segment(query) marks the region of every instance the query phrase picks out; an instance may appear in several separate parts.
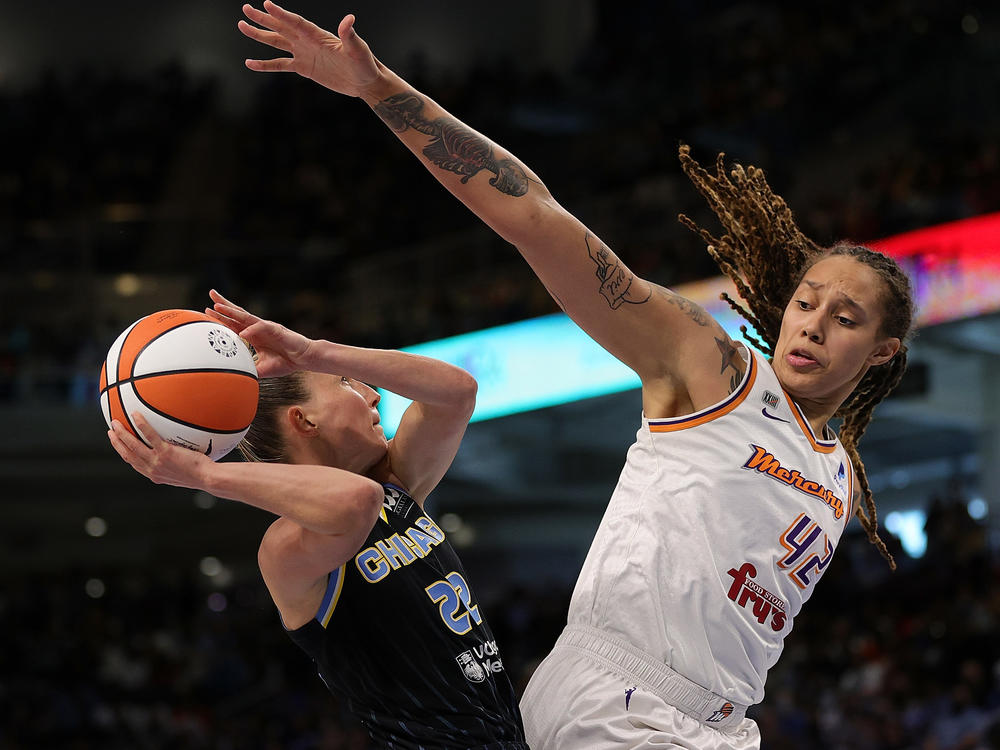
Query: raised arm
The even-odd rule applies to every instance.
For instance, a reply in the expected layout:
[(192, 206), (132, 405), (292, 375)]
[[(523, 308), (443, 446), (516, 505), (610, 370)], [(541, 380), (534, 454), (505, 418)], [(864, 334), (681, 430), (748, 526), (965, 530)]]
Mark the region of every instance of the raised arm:
[(330, 341), (309, 339), (274, 322), (260, 319), (213, 290), (210, 294), (215, 304), (205, 312), (236, 331), (256, 348), (258, 372), (263, 378), (297, 370), (305, 370), (341, 375), (388, 390), (411, 400), (389, 445), (387, 471), (394, 475), (417, 502), (421, 503), (440, 480), (453, 460), (475, 406), (477, 383), (467, 371), (445, 362), (405, 352), (354, 347)]
[(354, 16), (342, 19), (336, 36), (266, 0), (263, 11), (244, 5), (245, 15), (263, 29), (240, 21), (240, 30), (249, 37), (293, 55), (270, 60), (247, 60), (248, 68), (258, 71), (295, 72), (340, 93), (362, 98), (449, 191), (506, 240), (515, 245), (565, 312), (602, 346), (638, 373), (644, 385), (644, 405), (650, 416), (669, 416), (705, 406), (721, 398), (733, 377), (742, 373), (742, 362), (732, 354), (734, 344), (702, 308), (672, 292), (635, 276), (604, 242), (556, 202), (539, 178), (513, 155), (456, 119), (380, 63), (354, 29)]

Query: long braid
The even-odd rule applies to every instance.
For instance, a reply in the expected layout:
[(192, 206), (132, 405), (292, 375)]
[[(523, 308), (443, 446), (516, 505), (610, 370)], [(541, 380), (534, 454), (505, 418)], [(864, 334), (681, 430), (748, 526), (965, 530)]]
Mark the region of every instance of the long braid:
[[(743, 336), (766, 355), (773, 356), (787, 302), (809, 267), (819, 259), (831, 255), (846, 255), (872, 267), (885, 282), (883, 334), (906, 340), (913, 318), (912, 292), (905, 274), (893, 260), (867, 248), (842, 242), (826, 250), (801, 233), (785, 200), (772, 192), (761, 169), (737, 164), (727, 173), (723, 154), (718, 154), (714, 175), (692, 159), (688, 145), (680, 145), (679, 156), (682, 168), (720, 221), (724, 234), (718, 238), (681, 213), (680, 222), (703, 238), (710, 256), (732, 281), (745, 305), (723, 292), (722, 299), (752, 325), (756, 335), (741, 325)], [(857, 447), (877, 405), (897, 386), (906, 368), (906, 345), (885, 365), (871, 368), (835, 415), (844, 419), (839, 438), (854, 466), (864, 501), (854, 511), (869, 539), (895, 570), (895, 561), (877, 531), (877, 511), (865, 468)]]
[(749, 310), (724, 294), (726, 302), (752, 324), (766, 344), (765, 352), (771, 354), (776, 343), (786, 300), (790, 297), (802, 271), (810, 261), (822, 254), (822, 249), (799, 230), (785, 201), (770, 190), (762, 171), (752, 166), (746, 169), (736, 164), (727, 176), (722, 153), (716, 159), (716, 173), (712, 175), (694, 160), (687, 145), (681, 145), (679, 155), (682, 167), (693, 184), (706, 199), (726, 232), (718, 239), (684, 214), (678, 219), (706, 242), (710, 256), (734, 283), (740, 296), (749, 306)]
[(887, 370), (884, 378), (875, 383), (863, 403), (858, 403), (856, 409), (845, 414), (839, 437), (854, 465), (864, 500), (864, 509), (860, 505), (854, 512), (867, 535), (869, 540), (889, 563), (891, 568), (895, 569), (895, 561), (877, 532), (877, 511), (864, 464), (859, 455), (857, 446), (864, 432), (871, 420), (874, 408), (897, 386), (905, 371), (907, 362), (907, 352), (904, 346), (890, 362), (883, 367)]

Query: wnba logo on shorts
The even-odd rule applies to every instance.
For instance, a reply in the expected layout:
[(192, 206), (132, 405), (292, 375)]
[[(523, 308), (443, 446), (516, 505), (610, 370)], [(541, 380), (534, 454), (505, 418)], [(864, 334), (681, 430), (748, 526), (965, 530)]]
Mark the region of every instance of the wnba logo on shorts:
[(733, 713), (734, 707), (730, 702), (725, 702), (721, 708), (713, 713), (710, 717), (706, 719), (706, 722), (720, 722), (729, 717)]

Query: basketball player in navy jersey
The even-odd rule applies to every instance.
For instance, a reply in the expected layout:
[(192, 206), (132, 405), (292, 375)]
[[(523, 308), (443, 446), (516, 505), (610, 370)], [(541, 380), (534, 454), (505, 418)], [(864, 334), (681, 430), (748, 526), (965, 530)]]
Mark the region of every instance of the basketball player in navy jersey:
[[(305, 337), (276, 323), (256, 317), (212, 291), (214, 306), (205, 312), (238, 333), (256, 349), (261, 398), (255, 420), (239, 449), (250, 462), (215, 463), (206, 456), (162, 441), (139, 414), (134, 421), (151, 448), (114, 421), (108, 437), (122, 458), (153, 482), (191, 488), (252, 505), (280, 516), (265, 532), (258, 554), (259, 567), (288, 635), (313, 659), (327, 688), (346, 697), (350, 708), (380, 747), (405, 749), (486, 750), (526, 750), (516, 697), (480, 602), (443, 530), (423, 511), (423, 504), (454, 458), (474, 407), (477, 385), (468, 373), (450, 364), (403, 352), (363, 349)], [(380, 397), (368, 382), (412, 399), (392, 440), (385, 439), (376, 407)]]
[[(908, 280), (896, 263), (877, 252), (845, 242), (823, 249), (800, 234), (786, 206), (754, 168), (708, 174), (682, 149), (681, 164), (722, 221), (726, 233), (718, 239), (703, 231), (711, 255), (736, 284), (749, 310), (733, 299), (730, 303), (756, 328), (758, 352), (733, 340), (700, 306), (634, 275), (606, 244), (558, 204), (538, 177), (506, 150), (465, 125), (380, 63), (354, 29), (354, 15), (342, 18), (335, 35), (267, 0), (261, 11), (245, 4), (241, 32), (290, 56), (245, 62), (255, 72), (293, 72), (369, 105), (442, 185), (520, 252), (565, 312), (596, 341), (635, 371), (641, 379), (643, 411), (636, 439), (574, 590), (566, 628), (552, 652), (535, 671), (521, 702), (528, 739), (534, 750), (616, 750), (620, 748), (684, 748), (688, 750), (755, 750), (760, 734), (745, 710), (763, 698), (766, 673), (777, 660), (796, 616), (826, 569), (852, 515), (891, 564), (891, 556), (877, 533), (875, 508), (856, 446), (876, 406), (902, 377), (914, 306)], [(826, 423), (835, 416), (845, 419), (839, 437)]]

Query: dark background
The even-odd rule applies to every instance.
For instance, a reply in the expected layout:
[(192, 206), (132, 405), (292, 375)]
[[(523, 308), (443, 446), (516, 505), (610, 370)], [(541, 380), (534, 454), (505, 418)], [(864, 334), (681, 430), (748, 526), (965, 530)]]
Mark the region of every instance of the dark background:
[[(73, 4), (61, 1), (5, 7), (0, 30), (0, 468), (0, 748), (364, 748), (367, 743), (283, 632), (256, 572), (254, 554), (267, 514), (187, 491), (152, 486), (121, 463), (107, 444), (96, 398), (97, 371), (111, 341), (131, 321), (159, 308), (203, 308), (212, 285), (264, 315), (313, 335), (358, 345), (396, 347), (556, 311), (518, 255), (447, 195), (367, 108), (294, 76), (260, 76), (244, 69), (243, 58), (267, 54), (236, 31), (240, 5), (211, 2)], [(668, 286), (716, 274), (699, 240), (676, 223), (678, 211), (715, 226), (675, 161), (678, 142), (688, 142), (704, 162), (718, 153), (762, 167), (813, 240), (866, 240), (1000, 209), (1000, 23), (995, 5), (893, 0), (883, 3), (521, 1), (501, 3), (303, 2), (291, 8), (332, 29), (348, 10), (379, 58), (463, 120), (513, 151), (639, 274)], [(1000, 616), (995, 495), (997, 320), (990, 316), (919, 332), (908, 389), (880, 409), (862, 447), (882, 511), (925, 511), (928, 552), (910, 560), (886, 531), (902, 566), (893, 576), (862, 536), (851, 533), (799, 621), (756, 713), (767, 748), (978, 748), (999, 746), (987, 733), (1000, 701), (995, 634)], [(451, 530), (519, 688), (559, 633), (573, 582), (638, 422), (639, 396), (632, 392), (472, 425), (453, 470), (427, 505)], [(965, 509), (976, 498), (993, 512), (976, 521)]]

